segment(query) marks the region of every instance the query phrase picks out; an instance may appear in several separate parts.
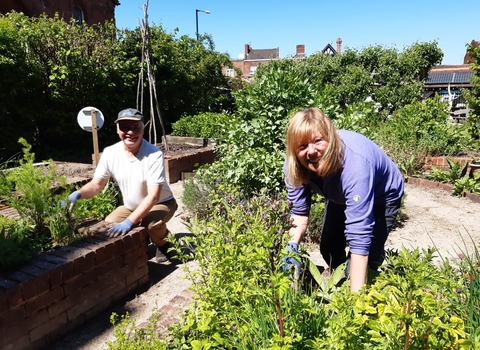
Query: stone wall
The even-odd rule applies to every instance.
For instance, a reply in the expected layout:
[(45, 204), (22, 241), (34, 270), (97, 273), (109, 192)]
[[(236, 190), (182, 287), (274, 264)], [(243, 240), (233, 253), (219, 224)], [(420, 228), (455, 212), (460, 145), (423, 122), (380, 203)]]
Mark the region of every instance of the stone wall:
[(105, 234), (108, 228), (106, 222), (101, 222), (93, 222), (83, 229), (96, 233), (91, 237), (68, 246), (37, 256), (28, 264), (12, 272), (0, 275), (0, 349), (38, 349), (43, 348), (56, 341), (63, 335), (109, 307), (119, 300), (149, 281), (147, 261), (146, 230), (140, 227), (132, 230), (127, 235), (109, 239)]

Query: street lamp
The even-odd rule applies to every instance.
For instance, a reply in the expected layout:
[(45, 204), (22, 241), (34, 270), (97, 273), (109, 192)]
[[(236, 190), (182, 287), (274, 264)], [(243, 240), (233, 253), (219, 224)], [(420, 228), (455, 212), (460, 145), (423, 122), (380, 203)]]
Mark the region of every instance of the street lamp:
[(198, 22), (198, 12), (204, 12), (206, 14), (210, 14), (210, 11), (208, 10), (200, 10), (196, 9), (196, 30), (197, 42), (199, 39)]

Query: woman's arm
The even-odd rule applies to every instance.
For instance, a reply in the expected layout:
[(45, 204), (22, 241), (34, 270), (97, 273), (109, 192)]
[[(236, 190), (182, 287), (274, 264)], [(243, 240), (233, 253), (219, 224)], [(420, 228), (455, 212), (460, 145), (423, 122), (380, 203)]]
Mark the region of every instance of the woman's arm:
[(294, 242), (298, 244), (303, 240), (307, 228), (308, 222), (308, 216), (302, 215), (291, 215), (292, 222), (292, 226), (289, 231), (290, 237), (290, 242)]
[(368, 256), (356, 254), (351, 253), (350, 258), (350, 288), (352, 292), (356, 292), (360, 290), (362, 286), (366, 284), (367, 278)]

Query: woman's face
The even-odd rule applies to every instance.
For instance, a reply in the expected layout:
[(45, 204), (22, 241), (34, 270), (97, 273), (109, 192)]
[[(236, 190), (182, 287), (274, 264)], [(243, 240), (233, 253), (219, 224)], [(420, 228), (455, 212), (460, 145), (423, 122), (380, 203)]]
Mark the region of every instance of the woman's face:
[(306, 168), (311, 171), (316, 172), (321, 164), (322, 158), (326, 151), (329, 143), (325, 140), (321, 134), (317, 133), (312, 134), (310, 138), (305, 140), (297, 147), (296, 152), (297, 157), (301, 164)]

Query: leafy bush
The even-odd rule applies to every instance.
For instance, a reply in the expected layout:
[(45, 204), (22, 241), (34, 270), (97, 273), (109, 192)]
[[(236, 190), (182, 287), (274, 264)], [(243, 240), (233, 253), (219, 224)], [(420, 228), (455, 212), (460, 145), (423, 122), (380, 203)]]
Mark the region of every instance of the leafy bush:
[(120, 192), (116, 183), (112, 181), (109, 181), (102, 191), (98, 194), (96, 196), (78, 201), (75, 206), (73, 211), (73, 215), (80, 218), (91, 218), (99, 220), (103, 220), (107, 216), (118, 206)]
[(441, 170), (435, 167), (432, 167), (430, 174), (427, 174), (427, 178), (436, 181), (444, 183), (452, 183), (466, 175), (466, 171), (468, 164), (466, 163), (462, 165), (460, 162), (455, 162), (447, 157), (446, 159), (450, 168), (446, 171)]
[[(2, 198), (6, 201), (8, 205), (17, 210), (21, 218), (34, 225), (37, 234), (50, 236), (54, 239), (60, 239), (64, 237), (66, 232), (56, 230), (57, 227), (65, 227), (67, 231), (71, 229), (66, 215), (57, 215), (61, 211), (59, 195), (52, 195), (52, 188), (55, 186), (66, 188), (66, 178), (55, 175), (55, 165), (50, 161), (44, 166), (34, 166), (35, 155), (30, 152), (31, 147), (22, 137), (19, 141), (23, 146), (23, 157), (20, 161), (20, 167), (8, 170), (7, 175), (2, 179), (7, 183), (0, 187), (6, 190), (9, 186), (13, 186), (13, 192), (2, 193)], [(62, 221), (59, 226), (52, 223), (56, 220)], [(70, 234), (74, 233), (70, 230)], [(53, 229), (51, 232), (49, 228)]]
[[(424, 156), (453, 155), (460, 154), (471, 148), (471, 139), (465, 127), (461, 125), (454, 125), (450, 123), (446, 104), (434, 99), (428, 99), (425, 104), (418, 102), (414, 102), (408, 105), (394, 113), (391, 118), (377, 125), (376, 136), (375, 140), (397, 164), (407, 164), (412, 158), (419, 162)], [(411, 164), (414, 168), (419, 168)]]
[(468, 164), (466, 163), (462, 165), (458, 162), (455, 162), (448, 158), (447, 157), (447, 161), (449, 165), (449, 169), (446, 171), (441, 170), (435, 167), (432, 167), (431, 172), (425, 176), (430, 180), (437, 181), (443, 183), (453, 184), (452, 194), (458, 196), (462, 196), (464, 192), (476, 193), (480, 193), (480, 174), (476, 174), (474, 177), (470, 177), (470, 175), (466, 174), (467, 170)]
[(140, 328), (135, 325), (135, 320), (129, 319), (129, 313), (127, 312), (124, 316), (120, 317), (115, 313), (111, 314), (110, 321), (113, 326), (114, 324), (114, 333), (116, 338), (115, 341), (106, 341), (110, 349), (121, 350), (135, 350), (139, 349), (146, 350), (163, 350), (168, 348), (165, 342), (159, 338), (159, 335), (156, 330), (156, 325), (159, 319), (160, 315), (156, 313), (152, 314), (148, 321), (147, 328)]
[(21, 221), (0, 217), (0, 272), (5, 272), (24, 263), (30, 259), (32, 253), (30, 248), (29, 241), (34, 229), (32, 225), (26, 225), (24, 221)]
[(57, 175), (52, 161), (37, 166), (34, 162), (35, 156), (31, 151), (31, 146), (23, 139), (19, 139), (23, 147), (23, 156), (17, 168), (7, 169), (0, 173), (0, 198), (8, 205), (16, 210), (21, 218), (13, 223), (7, 220), (0, 222), (0, 242), (0, 269), (5, 270), (14, 268), (26, 261), (33, 255), (39, 252), (49, 250), (60, 245), (66, 245), (84, 237), (76, 232), (80, 219), (85, 217), (104, 218), (106, 214), (115, 208), (117, 189), (112, 185), (107, 186), (104, 191), (92, 200), (86, 200), (78, 206), (77, 216), (73, 216), (66, 207), (62, 207), (61, 202), (66, 198), (70, 186), (67, 186), (65, 177)]
[[(433, 263), (434, 249), (410, 251), (404, 248), (400, 252), (388, 254), (381, 273), (368, 279), (372, 282), (356, 293), (351, 293), (348, 280), (341, 285), (343, 268), (335, 271), (331, 277), (320, 276), (316, 267), (312, 265), (311, 272), (317, 280), (318, 286), (302, 274), (300, 282), (295, 284), (291, 274), (282, 270), (282, 258), (286, 256), (284, 246), (288, 238), (286, 234), (290, 226), (288, 208), (285, 201), (261, 195), (248, 200), (237, 197), (219, 198), (206, 218), (193, 220), (189, 227), (193, 235), (184, 238), (184, 244), (191, 248), (190, 256), (198, 261), (199, 267), (189, 272), (195, 294), (194, 299), (179, 323), (171, 326), (165, 340), (156, 344), (157, 348), (176, 349), (364, 349), (470, 349), (478, 347), (478, 299), (478, 254), (459, 268), (446, 259), (440, 267)], [(127, 318), (116, 326), (117, 347), (111, 349), (149, 348), (151, 343), (159, 341), (151, 331), (155, 320), (145, 329), (136, 330)], [(302, 251), (297, 257), (307, 267), (308, 258)]]
[(327, 326), (318, 336), (315, 342), (316, 349), (368, 349), (372, 348), (393, 349), (420, 349), (424, 348), (435, 349), (471, 349), (471, 343), (465, 328), (464, 307), (460, 301), (458, 290), (464, 286), (465, 280), (460, 278), (447, 260), (439, 269), (432, 261), (435, 250), (431, 249), (421, 252), (416, 248), (413, 252), (403, 248), (399, 253), (388, 256), (383, 273), (378, 276), (373, 284), (357, 293), (348, 293), (345, 287), (334, 295), (332, 301), (326, 308), (331, 312), (327, 320)]
[(228, 124), (231, 118), (227, 113), (217, 113), (205, 112), (207, 113), (202, 113), (195, 116), (185, 116), (172, 124), (172, 135), (177, 136), (199, 137), (206, 138), (219, 138), (223, 135)]
[(251, 195), (265, 188), (272, 192), (280, 192), (283, 188), (283, 177), (282, 168), (285, 146), (284, 141), (285, 129), (290, 113), (297, 109), (312, 105), (314, 101), (315, 92), (304, 79), (300, 79), (296, 65), (291, 61), (274, 61), (262, 66), (256, 77), (255, 82), (250, 84), (243, 90), (235, 93), (237, 110), (229, 122), (228, 126), (221, 143), (218, 147), (219, 160), (210, 167), (200, 170), (210, 173), (209, 178), (219, 178), (226, 184), (234, 187), (241, 188), (246, 193)]

